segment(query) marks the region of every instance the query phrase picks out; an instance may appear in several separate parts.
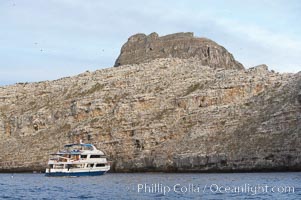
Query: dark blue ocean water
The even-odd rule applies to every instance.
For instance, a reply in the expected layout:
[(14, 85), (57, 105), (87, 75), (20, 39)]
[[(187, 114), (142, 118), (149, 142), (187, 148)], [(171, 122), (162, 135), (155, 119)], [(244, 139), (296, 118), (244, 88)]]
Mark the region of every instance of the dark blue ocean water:
[(94, 177), (61, 177), (57, 178), (45, 177), (44, 174), (0, 174), (0, 199), (99, 199), (282, 199), (301, 199), (301, 173), (238, 173), (216, 174), (212, 173), (208, 174), (200, 173), (187, 174), (163, 173), (131, 173), (125, 174), (113, 173), (109, 173), (105, 175)]

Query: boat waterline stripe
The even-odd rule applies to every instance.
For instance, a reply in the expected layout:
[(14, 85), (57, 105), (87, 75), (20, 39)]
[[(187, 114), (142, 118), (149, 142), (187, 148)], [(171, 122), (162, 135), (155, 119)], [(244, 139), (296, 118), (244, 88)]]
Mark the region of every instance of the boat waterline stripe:
[(93, 176), (102, 175), (106, 173), (108, 171), (97, 171), (93, 172), (54, 172), (46, 173), (45, 176)]

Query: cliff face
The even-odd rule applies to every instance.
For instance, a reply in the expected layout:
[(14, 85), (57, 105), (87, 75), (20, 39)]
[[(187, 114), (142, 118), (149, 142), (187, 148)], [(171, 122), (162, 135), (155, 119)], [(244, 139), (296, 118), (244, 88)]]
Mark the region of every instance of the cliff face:
[(159, 37), (157, 33), (153, 33), (147, 36), (144, 34), (138, 34), (131, 36), (128, 40), (123, 46), (120, 54), (118, 58), (115, 63), (115, 67), (122, 65), (129, 64), (137, 64), (141, 63), (148, 62), (157, 58), (180, 58), (184, 59), (193, 58), (201, 60), (201, 64), (210, 66), (216, 68), (239, 69), (243, 69), (243, 65), (236, 61), (232, 55), (225, 48), (210, 40), (205, 38), (198, 38), (193, 36), (193, 33), (177, 33)]
[(271, 72), (263, 65), (248, 70), (232, 68), (217, 68), (210, 66), (204, 66), (203, 60), (195, 58), (184, 59), (176, 58), (163, 58), (144, 63), (128, 65), (84, 73), (74, 77), (69, 77), (54, 81), (18, 84), (0, 88), (0, 171), (44, 170), (49, 154), (56, 151), (65, 144), (77, 141), (82, 138), (84, 142), (90, 142), (106, 152), (112, 162), (112, 171), (233, 171), (266, 170), (301, 170), (301, 143), (301, 74), (282, 74)]

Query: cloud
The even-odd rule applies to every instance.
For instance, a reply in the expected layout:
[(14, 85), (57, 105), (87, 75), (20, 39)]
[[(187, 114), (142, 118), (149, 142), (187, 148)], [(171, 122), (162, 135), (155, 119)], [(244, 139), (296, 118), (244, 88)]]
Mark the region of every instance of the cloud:
[(253, 41), (264, 46), (282, 49), (284, 51), (291, 50), (299, 52), (301, 51), (301, 42), (297, 39), (293, 39), (285, 35), (273, 32), (266, 29), (265, 28), (254, 25), (250, 25), (239, 23), (237, 22), (224, 19), (219, 19), (215, 21), (224, 28), (223, 29), (236, 35), (244, 35), (245, 38)]
[[(273, 32), (263, 27), (248, 24), (244, 24), (234, 21), (223, 19), (219, 19), (215, 22), (222, 27), (221, 29), (239, 38), (242, 43), (247, 43), (249, 42), (254, 44), (253, 48), (249, 43), (245, 48), (252, 47), (247, 50), (252, 51), (258, 51), (257, 55), (258, 54), (265, 54), (265, 56), (259, 55), (253, 58), (255, 62), (256, 61), (260, 60), (260, 62), (267, 63), (277, 70), (282, 72), (286, 71), (297, 72), (301, 69), (301, 62), (299, 58), (301, 54), (301, 43), (300, 38), (293, 38), (289, 35), (286, 35), (282, 33)], [(257, 59), (263, 56), (264, 60)]]

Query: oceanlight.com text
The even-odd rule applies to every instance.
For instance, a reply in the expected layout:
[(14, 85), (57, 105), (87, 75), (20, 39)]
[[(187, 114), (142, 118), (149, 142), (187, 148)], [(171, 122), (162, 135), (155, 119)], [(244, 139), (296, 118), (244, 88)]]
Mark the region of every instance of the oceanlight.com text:
[(268, 193), (295, 193), (295, 187), (287, 185), (266, 185), (262, 184), (254, 185), (249, 184), (237, 185), (229, 185), (217, 184), (215, 183), (202, 185), (200, 184), (182, 184), (178, 183), (171, 185), (160, 183), (151, 183), (153, 184), (145, 183), (139, 183), (127, 187), (128, 192), (143, 193), (148, 193), (168, 195), (170, 193), (188, 194), (195, 193), (210, 194), (208, 193), (215, 194), (225, 194), (229, 193), (242, 194), (258, 195)]

